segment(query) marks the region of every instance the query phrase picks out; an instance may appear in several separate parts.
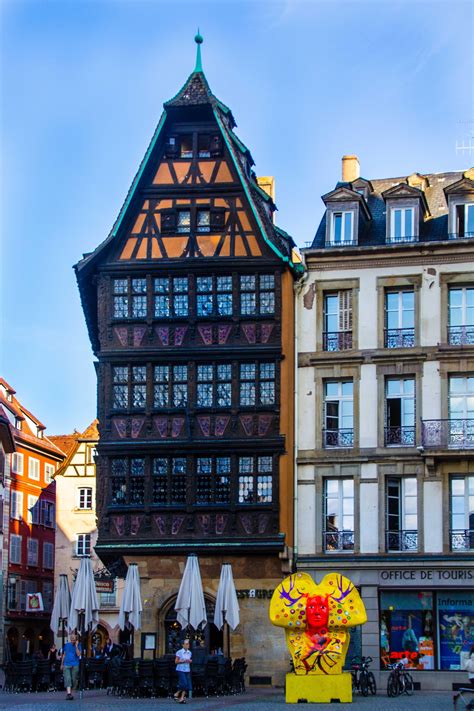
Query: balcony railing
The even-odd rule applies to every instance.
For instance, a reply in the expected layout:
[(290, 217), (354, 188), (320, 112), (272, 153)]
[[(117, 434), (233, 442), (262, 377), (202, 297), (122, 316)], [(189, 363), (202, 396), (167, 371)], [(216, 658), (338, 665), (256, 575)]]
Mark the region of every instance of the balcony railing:
[(386, 551), (389, 552), (412, 551), (417, 551), (418, 547), (418, 532), (415, 530), (399, 530), (397, 531), (386, 531)]
[(469, 239), (474, 238), (474, 232), (463, 232), (461, 233), (450, 233), (449, 232), (448, 237), (451, 241), (451, 239), (455, 240), (456, 239)]
[(337, 552), (354, 551), (354, 531), (325, 531), (323, 534), (323, 544), (325, 552)]
[(422, 420), (422, 443), (424, 448), (429, 449), (469, 449), (474, 448), (474, 419), (445, 419), (441, 420)]
[(336, 447), (336, 448), (353, 447), (354, 439), (354, 429), (332, 429), (330, 430), (323, 430), (323, 442), (325, 448), (329, 448)]
[(418, 236), (414, 235), (408, 235), (398, 236), (388, 235), (386, 241), (387, 244), (396, 244), (403, 243), (418, 242)]
[(352, 331), (339, 331), (337, 332), (323, 332), (323, 351), (334, 352), (352, 349)]
[(456, 530), (450, 530), (450, 542), (452, 551), (469, 551), (474, 550), (474, 529), (460, 529)]
[(448, 328), (448, 343), (451, 345), (474, 345), (474, 325), (465, 325), (463, 326), (452, 326)]
[(384, 344), (386, 348), (412, 348), (415, 344), (415, 335), (414, 328), (404, 328), (402, 329), (385, 329), (384, 334)]
[(385, 437), (384, 441), (386, 446), (414, 446), (416, 438), (416, 427), (411, 427), (400, 426), (398, 427), (385, 427), (384, 433)]
[(325, 241), (325, 247), (340, 248), (349, 247), (358, 245), (358, 243), (356, 239), (340, 241), (337, 242), (332, 239), (329, 239)]

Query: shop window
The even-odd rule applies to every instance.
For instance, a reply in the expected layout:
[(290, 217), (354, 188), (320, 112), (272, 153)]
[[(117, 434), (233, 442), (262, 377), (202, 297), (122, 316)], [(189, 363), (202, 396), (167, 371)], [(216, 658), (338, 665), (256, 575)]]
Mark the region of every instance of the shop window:
[(354, 550), (354, 479), (342, 478), (324, 479), (324, 516), (323, 549), (327, 552), (349, 552)]
[(453, 287), (449, 289), (449, 312), (448, 341), (450, 345), (474, 345), (474, 287)]
[(415, 380), (411, 378), (400, 379), (388, 378), (386, 382), (385, 423), (385, 446), (415, 446)]
[(414, 290), (401, 290), (399, 291), (387, 291), (385, 294), (385, 333), (384, 344), (386, 348), (401, 348), (414, 347), (415, 343), (414, 316)]
[(387, 552), (396, 551), (416, 551), (418, 547), (417, 516), (417, 481), (415, 477), (408, 477), (404, 478), (391, 478), (387, 480), (386, 493), (386, 548)]
[(323, 341), (323, 350), (333, 352), (352, 349), (352, 291), (348, 289), (332, 293), (324, 294), (323, 317), (324, 322)]
[(451, 526), (450, 534), (451, 550), (456, 551), (470, 551), (474, 550), (474, 476), (452, 476), (450, 483), (450, 506)]
[(439, 652), (438, 668), (444, 671), (459, 671), (464, 669), (467, 659), (474, 644), (474, 592), (468, 589), (461, 591), (437, 592), (437, 605)]
[(324, 418), (325, 428), (323, 432), (323, 437), (324, 447), (352, 447), (354, 443), (353, 400), (353, 381), (327, 381), (324, 386)]
[(434, 628), (435, 624), (435, 616), (432, 593), (416, 591), (412, 592), (388, 592), (382, 591), (380, 598), (380, 660), (382, 669), (386, 669), (389, 664), (403, 660), (408, 669), (423, 670), (431, 670), (435, 668)]

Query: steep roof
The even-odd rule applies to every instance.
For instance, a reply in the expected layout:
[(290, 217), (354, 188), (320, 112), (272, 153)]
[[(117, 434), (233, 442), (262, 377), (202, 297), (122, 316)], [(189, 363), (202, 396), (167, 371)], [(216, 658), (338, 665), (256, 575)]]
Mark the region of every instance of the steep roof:
[(67, 456), (55, 474), (55, 476), (63, 473), (68, 467), (74, 455), (82, 442), (98, 441), (99, 437), (98, 426), (98, 420), (96, 419), (82, 432), (75, 430), (70, 434), (55, 435), (51, 436), (51, 440), (65, 452)]
[[(463, 178), (464, 171), (451, 171), (449, 172), (424, 174), (419, 178), (424, 187), (424, 190), (409, 188), (412, 193), (419, 192), (422, 198), (422, 203), (426, 202), (428, 217), (420, 223), (420, 230), (418, 242), (427, 242), (448, 240), (448, 206), (445, 191)], [(412, 176), (376, 179), (371, 179), (369, 184), (373, 189), (368, 191), (367, 203), (372, 219), (367, 222), (359, 235), (358, 246), (369, 246), (386, 245), (386, 225), (387, 209), (384, 197), (389, 197), (398, 186), (402, 185), (406, 187), (412, 184)], [(326, 224), (326, 212), (318, 227), (311, 249), (325, 248)], [(352, 189), (353, 184), (345, 182), (338, 182), (336, 188), (345, 188)]]

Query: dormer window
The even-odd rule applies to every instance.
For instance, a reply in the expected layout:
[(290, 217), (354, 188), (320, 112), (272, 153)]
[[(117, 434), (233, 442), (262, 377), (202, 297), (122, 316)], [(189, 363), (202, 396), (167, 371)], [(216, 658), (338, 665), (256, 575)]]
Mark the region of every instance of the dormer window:
[(474, 203), (466, 203), (466, 204), (455, 205), (455, 233), (458, 238), (474, 238)]
[(354, 240), (353, 231), (353, 211), (342, 211), (340, 212), (333, 212), (332, 215), (331, 233), (330, 242), (334, 245), (343, 245), (352, 244)]
[(409, 242), (414, 240), (414, 207), (404, 207), (400, 208), (392, 208), (390, 212), (390, 242)]
[(180, 158), (193, 158), (193, 136), (191, 135), (180, 136)]
[(205, 134), (198, 134), (198, 158), (210, 158), (211, 155), (210, 146), (211, 139), (209, 135)]
[(218, 157), (222, 154), (222, 141), (220, 135), (208, 133), (190, 133), (192, 134), (172, 135), (168, 136), (165, 145), (165, 154), (167, 158), (172, 159), (180, 158), (183, 159), (191, 159), (195, 157), (202, 159)]

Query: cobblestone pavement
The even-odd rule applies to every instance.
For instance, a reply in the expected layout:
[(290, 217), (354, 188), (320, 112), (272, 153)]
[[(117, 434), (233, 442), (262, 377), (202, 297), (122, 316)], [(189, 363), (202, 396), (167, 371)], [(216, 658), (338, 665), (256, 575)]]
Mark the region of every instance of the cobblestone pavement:
[[(0, 691), (0, 710), (13, 708), (17, 711), (69, 711), (75, 708), (87, 711), (107, 711), (111, 708), (125, 710), (157, 709), (161, 711), (175, 710), (178, 704), (168, 699), (151, 699), (143, 698), (137, 699), (121, 698), (106, 695), (105, 691), (85, 691), (82, 701), (76, 693), (74, 702), (66, 702), (64, 692), (29, 694), (9, 694)], [(384, 695), (366, 698), (355, 695), (353, 704), (323, 704), (316, 707), (317, 711), (341, 709), (350, 709), (354, 711), (407, 711), (414, 709), (425, 711), (443, 711), (453, 708), (452, 692), (415, 692), (413, 697), (404, 696), (392, 699)], [(216, 711), (220, 709), (234, 709), (238, 711), (259, 711), (288, 708), (285, 703), (283, 690), (273, 689), (249, 691), (243, 695), (204, 699), (200, 697), (187, 701), (187, 708), (197, 711)], [(459, 705), (460, 711), (464, 711), (465, 706)]]

